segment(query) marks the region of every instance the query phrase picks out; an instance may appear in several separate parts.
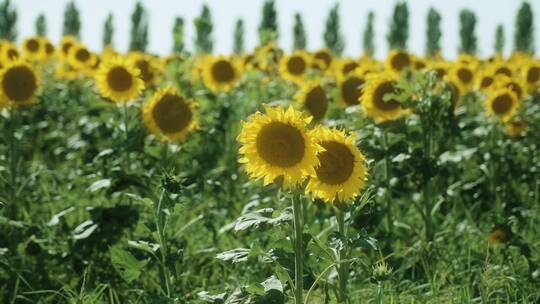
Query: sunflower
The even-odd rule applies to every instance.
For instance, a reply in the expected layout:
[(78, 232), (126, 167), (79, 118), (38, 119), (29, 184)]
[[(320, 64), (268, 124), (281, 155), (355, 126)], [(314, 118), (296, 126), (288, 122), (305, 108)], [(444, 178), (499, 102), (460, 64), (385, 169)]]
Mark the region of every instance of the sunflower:
[(146, 87), (151, 87), (157, 82), (159, 73), (159, 67), (155, 60), (152, 56), (139, 52), (134, 52), (129, 54), (128, 58), (131, 64), (139, 69), (141, 73), (140, 76), (144, 82)]
[(520, 100), (521, 100), (523, 96), (524, 96), (526, 92), (525, 91), (526, 84), (518, 78), (516, 77), (512, 77), (512, 78), (502, 74), (498, 74), (494, 79), (494, 82), (493, 87), (496, 88), (508, 88), (512, 90), (516, 95), (519, 101)]
[(537, 89), (540, 83), (540, 64), (536, 63), (531, 63), (533, 64), (527, 64), (523, 69), (523, 76), (522, 76), (526, 83), (528, 92), (531, 92)]
[(38, 75), (29, 64), (19, 60), (10, 63), (0, 71), (0, 98), (6, 103), (17, 106), (30, 104), (35, 101), (37, 92), (39, 88), (39, 77)]
[(461, 102), (461, 98), (463, 94), (460, 87), (456, 82), (455, 80), (450, 79), (450, 77), (445, 77), (445, 80), (448, 85), (451, 94), (450, 99), (452, 106), (454, 109), (458, 107), (459, 106)]
[(195, 104), (187, 100), (173, 88), (164, 88), (157, 91), (144, 105), (142, 109), (144, 122), (150, 131), (159, 138), (163, 140), (178, 141), (183, 140), (189, 131), (197, 127), (194, 117)]
[(522, 136), (525, 134), (526, 130), (526, 124), (524, 121), (520, 120), (516, 120), (509, 122), (505, 123), (505, 126), (506, 132), (509, 136), (513, 138), (517, 138)]
[(138, 69), (128, 64), (124, 58), (120, 57), (115, 57), (101, 64), (97, 72), (96, 77), (97, 86), (102, 96), (107, 97), (116, 102), (126, 102), (139, 96), (139, 95), (144, 88), (144, 84), (143, 80), (139, 78), (140, 72)]
[(353, 73), (345, 78), (344, 80), (339, 81), (338, 85), (339, 95), (339, 100), (343, 105), (348, 106), (352, 106), (360, 104), (360, 99), (362, 95), (363, 86), (365, 83), (365, 79), (357, 74)]
[(505, 122), (509, 120), (514, 114), (519, 106), (517, 97), (515, 93), (509, 88), (500, 88), (490, 92), (490, 93), (486, 99), (484, 104), (487, 116), (498, 116), (501, 120)]
[(301, 112), (294, 110), (291, 106), (286, 110), (280, 107), (276, 108), (265, 106), (266, 114), (257, 112), (251, 116), (248, 122), (241, 121), (242, 129), (238, 137), (239, 142), (241, 146), (239, 150), (240, 156), (239, 163), (246, 163), (246, 170), (250, 177), (256, 179), (262, 179), (265, 186), (277, 180), (286, 188), (296, 185), (305, 178), (315, 174), (315, 167), (318, 163), (317, 153), (322, 149), (309, 134), (306, 128), (312, 117), (303, 116)]
[(240, 76), (240, 70), (236, 65), (235, 61), (230, 59), (223, 56), (216, 56), (207, 58), (203, 72), (203, 79), (206, 86), (211, 90), (215, 92), (226, 92), (232, 89), (235, 85)]
[(385, 65), (386, 69), (391, 70), (396, 72), (400, 72), (406, 68), (412, 66), (413, 62), (413, 61), (410, 54), (405, 51), (399, 50), (393, 50), (391, 51), (390, 51), (385, 62)]
[(65, 36), (61, 39), (59, 51), (60, 51), (60, 57), (67, 60), (67, 59), (69, 55), (70, 48), (78, 43), (77, 39), (73, 36)]
[(450, 73), (451, 77), (457, 80), (460, 87), (464, 92), (469, 91), (475, 81), (475, 70), (473, 65), (467, 64), (456, 64), (451, 68)]
[(11, 43), (5, 43), (2, 47), (0, 51), (0, 60), (3, 64), (16, 61), (21, 57), (19, 52), (16, 47), (16, 46)]
[(427, 69), (431, 71), (435, 71), (437, 78), (441, 79), (445, 78), (448, 74), (449, 69), (450, 71), (451, 66), (448, 62), (442, 61), (434, 61), (436, 62), (432, 62), (427, 65)]
[(310, 132), (324, 150), (318, 153), (319, 165), (315, 167), (315, 175), (311, 177), (307, 185), (306, 190), (315, 196), (329, 203), (340, 202), (346, 202), (355, 198), (366, 187), (367, 173), (364, 154), (355, 146), (355, 137), (352, 135), (347, 135), (342, 131), (335, 129), (330, 129), (323, 127), (318, 127)]
[(280, 73), (283, 78), (290, 81), (295, 82), (301, 82), (303, 81), (309, 66), (308, 56), (304, 53), (300, 51), (296, 51), (289, 55), (285, 55), (281, 58), (280, 63)]
[(21, 47), (23, 56), (26, 60), (33, 61), (38, 61), (42, 60), (45, 56), (45, 50), (39, 38), (40, 37), (31, 37), (24, 40), (23, 41)]
[(509, 241), (512, 237), (513, 233), (510, 226), (503, 224), (501, 225), (496, 225), (491, 231), (488, 236), (488, 242), (491, 244), (496, 244), (505, 243)]
[(92, 61), (95, 59), (92, 54), (83, 44), (77, 43), (70, 47), (67, 58), (69, 64), (73, 66), (77, 70), (81, 70), (79, 71), (85, 70), (91, 66), (94, 62)]
[(391, 98), (389, 99), (388, 94), (395, 94), (396, 92), (395, 85), (399, 79), (396, 74), (386, 72), (373, 77), (367, 81), (361, 99), (362, 108), (365, 114), (373, 119), (378, 123), (399, 119), (405, 112), (399, 102)]
[(332, 65), (334, 61), (334, 57), (332, 53), (329, 49), (323, 48), (324, 49), (320, 49), (313, 54), (313, 61), (314, 59), (313, 66), (315, 68), (317, 68), (323, 71), (327, 71)]
[(307, 112), (317, 121), (321, 120), (324, 116), (327, 110), (328, 106), (328, 97), (324, 89), (318, 81), (312, 81), (303, 85), (300, 91), (295, 96), (296, 101), (300, 103)]
[(338, 70), (337, 74), (340, 78), (344, 78), (348, 75), (356, 70), (360, 65), (359, 63), (351, 58), (345, 58), (338, 61)]
[(495, 76), (490, 72), (492, 71), (483, 71), (477, 78), (476, 82), (476, 86), (479, 90), (483, 91), (487, 91), (493, 84), (495, 80)]
[(50, 58), (54, 55), (55, 49), (54, 45), (47, 39), (42, 37), (39, 38), (41, 39), (39, 39), (43, 49), (44, 50), (45, 58)]

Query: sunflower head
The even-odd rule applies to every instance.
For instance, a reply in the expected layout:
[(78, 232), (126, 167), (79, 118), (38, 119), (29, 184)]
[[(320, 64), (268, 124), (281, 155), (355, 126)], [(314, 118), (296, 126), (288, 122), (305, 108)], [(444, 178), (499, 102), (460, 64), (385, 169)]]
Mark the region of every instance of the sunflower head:
[(37, 37), (31, 37), (27, 38), (22, 42), (21, 47), (23, 56), (26, 60), (33, 61), (39, 61), (45, 58), (46, 55), (44, 46), (41, 42), (40, 37), (35, 36)]
[(150, 55), (139, 52), (133, 52), (128, 55), (128, 59), (131, 64), (136, 67), (140, 70), (140, 77), (144, 82), (146, 87), (150, 87), (154, 85), (157, 81), (160, 73), (160, 66), (154, 57)]
[(237, 63), (234, 59), (221, 56), (212, 57), (207, 57), (203, 72), (203, 79), (206, 86), (211, 90), (215, 92), (226, 92), (232, 89), (236, 84), (240, 76), (240, 70)]
[(304, 84), (299, 92), (295, 96), (296, 101), (312, 116), (315, 121), (323, 119), (328, 107), (328, 97), (324, 89), (319, 81), (312, 81)]
[(501, 225), (496, 225), (490, 232), (488, 236), (488, 242), (491, 244), (499, 244), (508, 242), (512, 237), (513, 233), (510, 226), (503, 224)]
[(44, 51), (44, 52), (46, 59), (52, 58), (54, 56), (55, 50), (55, 46), (47, 39), (43, 37), (40, 37), (40, 42)]
[(344, 58), (337, 61), (337, 69), (338, 69), (337, 73), (338, 79), (342, 79), (352, 73), (360, 66), (359, 62), (358, 62), (351, 58)]
[(324, 48), (320, 49), (313, 54), (313, 67), (323, 71), (325, 71), (329, 70), (332, 66), (334, 62), (334, 56), (332, 52), (328, 49)]
[(318, 153), (319, 164), (315, 168), (315, 175), (309, 179), (306, 190), (316, 197), (321, 199), (329, 203), (346, 202), (351, 200), (358, 196), (365, 187), (367, 178), (367, 170), (365, 162), (365, 157), (355, 145), (355, 137), (352, 135), (347, 135), (342, 131), (335, 129), (330, 129), (323, 127), (318, 127), (311, 132), (313, 138), (316, 138), (318, 143), (324, 150)]
[(516, 138), (523, 136), (526, 132), (526, 127), (527, 127), (525, 122), (521, 120), (515, 120), (505, 123), (506, 134), (507, 133), (509, 137)]
[(15, 45), (9, 42), (7, 42), (3, 44), (1, 49), (0, 50), (0, 61), (3, 65), (6, 63), (18, 61), (21, 57), (21, 56), (18, 50)]
[(69, 55), (69, 52), (72, 46), (76, 45), (79, 41), (73, 36), (68, 35), (61, 38), (59, 49), (60, 55), (60, 57), (67, 60)]
[(473, 65), (467, 64), (456, 64), (451, 68), (450, 72), (450, 76), (455, 79), (456, 79), (463, 92), (464, 91), (467, 91), (472, 87), (475, 82), (475, 69)]
[(140, 71), (135, 67), (129, 64), (125, 58), (119, 57), (114, 57), (105, 62), (101, 63), (95, 77), (96, 79), (97, 86), (102, 96), (109, 98), (115, 102), (126, 102), (137, 98), (144, 88), (144, 83), (142, 79), (140, 79)]
[(240, 156), (239, 161), (245, 164), (247, 173), (254, 179), (263, 179), (265, 185), (272, 183), (279, 180), (285, 188), (293, 187), (309, 176), (314, 175), (314, 168), (318, 163), (317, 154), (321, 149), (313, 137), (308, 134), (306, 128), (311, 119), (290, 107), (286, 110), (282, 108), (274, 108), (266, 106), (266, 113), (257, 112), (251, 116), (249, 122), (242, 122), (242, 128), (238, 140), (241, 146), (239, 150)]
[(195, 103), (187, 100), (184, 96), (180, 95), (174, 88), (159, 89), (143, 106), (143, 119), (147, 127), (158, 139), (174, 141), (182, 141), (189, 132), (197, 127), (194, 117)]
[(304, 79), (306, 74), (309, 67), (309, 59), (307, 55), (303, 52), (299, 51), (295, 51), (290, 55), (285, 55), (281, 58), (280, 63), (280, 73), (283, 78), (290, 81), (297, 82), (302, 82)]
[(530, 93), (531, 92), (539, 88), (540, 82), (540, 64), (536, 63), (529, 63), (531, 64), (526, 64), (524, 68), (522, 70), (522, 77), (526, 83), (527, 89)]
[(413, 60), (411, 56), (408, 52), (401, 50), (395, 50), (390, 51), (385, 62), (385, 68), (391, 71), (400, 72), (405, 69), (411, 67), (413, 64)]
[(399, 119), (405, 112), (400, 103), (391, 97), (391, 94), (397, 94), (395, 86), (400, 78), (395, 74), (386, 72), (372, 77), (367, 80), (361, 100), (362, 108), (365, 114), (374, 120), (378, 123)]
[(490, 92), (488, 96), (485, 101), (484, 105), (486, 112), (487, 116), (495, 116), (499, 118), (505, 122), (512, 118), (516, 111), (519, 106), (519, 102), (517, 96), (511, 89), (507, 88), (500, 88)]
[(68, 63), (73, 66), (76, 70), (83, 71), (89, 68), (93, 63), (94, 58), (92, 53), (81, 43), (76, 43), (70, 47), (68, 52), (67, 59)]
[(497, 74), (494, 78), (493, 85), (492, 87), (496, 89), (499, 88), (508, 88), (514, 92), (520, 101), (525, 94), (527, 92), (525, 91), (526, 85), (521, 79), (515, 77), (511, 77), (501, 74)]
[(355, 73), (353, 73), (346, 77), (342, 80), (338, 82), (339, 98), (340, 103), (346, 106), (350, 106), (359, 105), (362, 94), (363, 87), (365, 83), (365, 78)]
[(29, 64), (19, 60), (20, 61), (11, 62), (0, 71), (0, 98), (6, 103), (15, 106), (19, 106), (31, 104), (35, 101), (39, 86), (39, 76)]

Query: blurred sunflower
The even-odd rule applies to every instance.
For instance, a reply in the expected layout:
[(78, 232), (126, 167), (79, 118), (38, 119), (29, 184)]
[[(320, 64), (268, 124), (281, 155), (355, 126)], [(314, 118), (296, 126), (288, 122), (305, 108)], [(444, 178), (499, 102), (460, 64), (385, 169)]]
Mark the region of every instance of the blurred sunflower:
[(157, 91), (144, 105), (142, 109), (144, 122), (148, 128), (154, 135), (163, 140), (178, 141), (182, 141), (190, 131), (197, 127), (194, 117), (195, 104), (187, 100), (182, 96), (173, 88), (164, 88)]
[(19, 52), (16, 47), (16, 46), (11, 43), (5, 43), (2, 47), (0, 51), (0, 60), (4, 66), (7, 63), (16, 61), (21, 57)]
[(526, 84), (518, 78), (516, 77), (512, 77), (512, 78), (502, 74), (497, 74), (494, 80), (493, 87), (496, 88), (508, 88), (512, 90), (516, 95), (519, 101), (524, 96)]
[(365, 162), (365, 157), (355, 145), (355, 137), (351, 135), (347, 135), (342, 131), (335, 129), (330, 129), (323, 127), (319, 127), (310, 132), (324, 150), (318, 153), (319, 165), (315, 167), (315, 175), (311, 177), (307, 185), (306, 190), (315, 196), (329, 203), (340, 202), (346, 202), (355, 198), (366, 187), (367, 174), (367, 170)]
[(10, 63), (1, 70), (0, 71), (0, 97), (5, 103), (17, 106), (32, 104), (35, 100), (39, 86), (39, 76), (29, 64), (20, 60)]
[(411, 56), (408, 52), (400, 50), (391, 50), (388, 54), (387, 58), (385, 62), (385, 66), (387, 70), (391, 70), (396, 72), (400, 72), (406, 68), (411, 67), (413, 62)]
[(540, 64), (538, 63), (531, 63), (526, 65), (525, 66), (522, 70), (523, 76), (521, 77), (525, 80), (527, 87), (527, 91), (531, 92), (537, 90), (540, 83)]
[(256, 179), (263, 179), (263, 184), (267, 185), (278, 180), (286, 188), (296, 185), (307, 177), (315, 174), (314, 167), (318, 164), (317, 153), (322, 149), (308, 133), (306, 128), (311, 119), (290, 107), (286, 110), (280, 107), (276, 108), (265, 106), (266, 114), (257, 112), (251, 116), (248, 122), (241, 121), (242, 129), (238, 137), (239, 142), (241, 146), (239, 150), (240, 156), (239, 163), (246, 163), (246, 170), (250, 177)]
[(328, 49), (324, 48), (316, 51), (313, 55), (313, 67), (323, 71), (326, 71), (331, 68), (334, 61), (334, 56), (330, 50)]
[(504, 122), (508, 121), (515, 113), (519, 105), (517, 96), (511, 89), (507, 88), (500, 88), (490, 92), (488, 96), (485, 101), (484, 106), (486, 110), (486, 114), (489, 116), (496, 116), (500, 118)]
[(159, 73), (159, 66), (154, 57), (144, 53), (140, 52), (133, 52), (128, 55), (128, 59), (133, 66), (137, 67), (140, 71), (140, 77), (144, 82), (146, 88), (153, 86), (157, 82)]
[(450, 76), (456, 80), (457, 80), (458, 84), (463, 92), (469, 91), (473, 85), (475, 81), (475, 70), (473, 66), (469, 64), (456, 64), (451, 68), (450, 72)]
[(503, 224), (501, 225), (496, 225), (490, 232), (488, 236), (488, 242), (491, 244), (499, 244), (508, 242), (512, 237), (513, 235), (512, 231), (510, 226)]
[(55, 50), (55, 48), (53, 44), (47, 39), (43, 37), (40, 37), (40, 44), (41, 44), (44, 51), (45, 57), (47, 59), (52, 58), (54, 54)]
[(360, 99), (362, 95), (363, 86), (365, 83), (365, 79), (362, 77), (353, 73), (345, 78), (344, 80), (338, 82), (339, 97), (338, 99), (343, 105), (348, 106), (358, 105), (360, 103)]
[(116, 102), (126, 102), (134, 99), (139, 96), (139, 95), (144, 88), (144, 81), (139, 77), (140, 71), (136, 68), (128, 64), (124, 58), (120, 57), (115, 57), (101, 64), (95, 76), (96, 80), (97, 86), (102, 96), (107, 97)]
[(45, 50), (41, 42), (40, 41), (39, 37), (30, 37), (22, 41), (21, 47), (23, 56), (26, 60), (31, 61), (39, 61), (44, 59), (45, 57)]
[(69, 64), (73, 66), (77, 70), (82, 71), (87, 69), (94, 63), (92, 59), (95, 59), (92, 54), (83, 44), (78, 43), (71, 46), (68, 52), (67, 60)]
[(433, 61), (435, 62), (430, 62), (427, 66), (427, 70), (435, 71), (436, 75), (439, 79), (443, 79), (444, 78), (448, 75), (448, 71), (450, 70), (451, 66), (452, 65), (447, 62), (443, 61)]
[(359, 67), (359, 63), (353, 59), (351, 58), (343, 58), (338, 61), (338, 71), (337, 73), (340, 78), (344, 78), (348, 75), (353, 72)]
[(216, 56), (207, 58), (203, 72), (203, 79), (206, 86), (211, 90), (215, 92), (226, 92), (232, 89), (235, 85), (240, 76), (240, 71), (233, 59), (232, 60), (223, 56)]
[(452, 105), (454, 109), (458, 107), (459, 106), (461, 102), (461, 98), (463, 94), (459, 85), (453, 80), (448, 77), (444, 78), (450, 89), (451, 97), (450, 95), (450, 100)]
[(285, 55), (281, 58), (280, 63), (280, 73), (283, 78), (290, 81), (295, 82), (302, 82), (304, 79), (309, 66), (308, 56), (304, 53), (300, 51), (295, 51), (290, 55)]
[(388, 96), (388, 95), (396, 93), (395, 85), (399, 79), (397, 75), (393, 73), (386, 72), (373, 77), (367, 81), (361, 98), (361, 102), (364, 113), (371, 118), (377, 123), (399, 119), (405, 112), (399, 102)]
[(477, 78), (476, 82), (476, 86), (479, 90), (483, 91), (487, 91), (493, 84), (495, 80), (495, 78), (493, 74), (489, 71), (484, 70)]
[(60, 57), (67, 60), (69, 55), (70, 48), (78, 43), (78, 40), (73, 36), (68, 36), (70, 35), (66, 36), (63, 36), (61, 40), (59, 49), (60, 53)]
[(326, 93), (324, 89), (318, 81), (312, 81), (304, 84), (300, 90), (295, 96), (295, 100), (300, 103), (307, 112), (317, 121), (321, 120), (324, 116), (327, 110), (328, 106), (328, 98)]
[(505, 123), (506, 134), (507, 133), (509, 137), (516, 138), (520, 137), (524, 135), (526, 131), (526, 125), (524, 121), (520, 120), (515, 120)]

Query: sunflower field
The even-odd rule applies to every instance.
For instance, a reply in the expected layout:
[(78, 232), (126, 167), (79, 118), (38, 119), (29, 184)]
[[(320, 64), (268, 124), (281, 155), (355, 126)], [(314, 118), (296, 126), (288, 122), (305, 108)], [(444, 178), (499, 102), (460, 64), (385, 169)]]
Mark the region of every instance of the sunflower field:
[(0, 287), (0, 303), (222, 303), (226, 304), (397, 303), (540, 303), (540, 59), (535, 57), (533, 12), (530, 3), (523, 2), (516, 15), (511, 54), (504, 54), (504, 27), (497, 26), (494, 51), (479, 57), (475, 12), (464, 9), (459, 16), (459, 56), (447, 59), (441, 47), (441, 16), (434, 8), (428, 11), (425, 54), (414, 54), (408, 50), (409, 10), (406, 2), (397, 2), (385, 33), (390, 51), (382, 58), (375, 58), (373, 12), (366, 15), (361, 56), (345, 57), (338, 4), (329, 13), (323, 38), (325, 49), (306, 50), (306, 32), (300, 13), (295, 16), (292, 50), (280, 48), (276, 6), (273, 0), (263, 2), (258, 48), (245, 50), (243, 20), (235, 24), (233, 53), (224, 55), (213, 53), (211, 10), (205, 5), (196, 21), (194, 49), (187, 50), (184, 41), (184, 19), (177, 17), (172, 34), (174, 45), (171, 55), (159, 56), (148, 52), (148, 13), (139, 2), (133, 11), (129, 51), (121, 53), (113, 44), (113, 14), (104, 22), (103, 49), (91, 49), (80, 37), (81, 13), (72, 1), (66, 6), (62, 41), (48, 40), (45, 15), (37, 17), (35, 36), (17, 37), (17, 11), (9, 0), (0, 2)]

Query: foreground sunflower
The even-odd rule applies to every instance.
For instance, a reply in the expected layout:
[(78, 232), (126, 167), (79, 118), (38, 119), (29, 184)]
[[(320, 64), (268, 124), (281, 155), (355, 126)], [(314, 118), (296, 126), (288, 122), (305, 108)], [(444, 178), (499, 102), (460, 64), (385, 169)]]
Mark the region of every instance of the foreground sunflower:
[(393, 73), (382, 73), (368, 80), (361, 98), (361, 102), (364, 113), (378, 123), (399, 119), (405, 112), (400, 103), (397, 101), (389, 97), (390, 94), (395, 94), (396, 92), (395, 86), (399, 79), (397, 75)]
[(302, 82), (308, 69), (309, 65), (308, 57), (304, 53), (296, 50), (293, 54), (283, 56), (280, 61), (280, 73), (283, 78), (290, 81), (295, 82)]
[(338, 83), (339, 96), (339, 100), (343, 105), (347, 106), (352, 106), (360, 104), (360, 99), (362, 94), (363, 86), (365, 83), (365, 79), (362, 77), (353, 73)]
[(359, 195), (366, 185), (367, 175), (367, 169), (365, 163), (365, 157), (355, 145), (355, 137), (351, 135), (347, 135), (342, 131), (335, 129), (330, 129), (323, 127), (319, 127), (311, 132), (313, 137), (317, 139), (319, 145), (325, 150), (318, 153), (319, 164), (315, 169), (315, 175), (309, 181), (307, 185), (306, 190), (315, 196), (329, 203), (350, 201)]
[(14, 61), (16, 62), (10, 63), (1, 70), (0, 71), (0, 98), (5, 103), (17, 106), (32, 104), (35, 100), (39, 86), (39, 77), (38, 75), (29, 64), (21, 61)]
[(206, 86), (211, 90), (215, 92), (226, 92), (232, 89), (235, 85), (240, 76), (240, 72), (235, 62), (231, 59), (227, 58), (223, 56), (217, 56), (215, 57), (209, 57), (207, 58), (203, 72), (203, 79)]
[(322, 151), (320, 147), (308, 133), (306, 128), (311, 119), (290, 107), (286, 110), (280, 107), (274, 108), (265, 105), (265, 114), (257, 112), (251, 116), (248, 122), (241, 121), (242, 129), (238, 137), (239, 142), (241, 146), (239, 150), (240, 156), (239, 162), (246, 164), (246, 170), (250, 177), (256, 179), (262, 179), (265, 186), (279, 179), (286, 189), (296, 185), (307, 177), (315, 174), (314, 168), (318, 163), (317, 152)]
[(142, 109), (143, 115), (143, 120), (150, 131), (159, 138), (163, 140), (180, 141), (184, 139), (188, 132), (197, 127), (194, 117), (195, 104), (187, 100), (173, 88), (165, 88), (157, 91), (145, 104)]
[(302, 105), (305, 110), (313, 117), (315, 121), (321, 120), (325, 115), (328, 108), (328, 97), (324, 89), (318, 81), (313, 81), (307, 83), (303, 85), (298, 94), (295, 95), (295, 100)]
[(139, 96), (139, 95), (144, 88), (144, 81), (139, 77), (140, 71), (126, 62), (126, 60), (121, 57), (115, 57), (101, 64), (100, 65), (96, 75), (96, 80), (97, 86), (102, 96), (109, 98), (115, 102), (126, 102)]
[(504, 122), (508, 121), (515, 113), (519, 105), (517, 95), (509, 88), (500, 88), (491, 92), (486, 99), (484, 105), (486, 112), (487, 116), (497, 116)]

